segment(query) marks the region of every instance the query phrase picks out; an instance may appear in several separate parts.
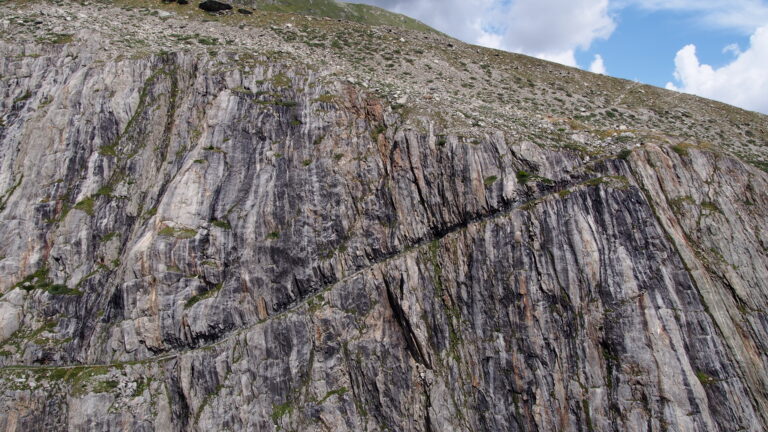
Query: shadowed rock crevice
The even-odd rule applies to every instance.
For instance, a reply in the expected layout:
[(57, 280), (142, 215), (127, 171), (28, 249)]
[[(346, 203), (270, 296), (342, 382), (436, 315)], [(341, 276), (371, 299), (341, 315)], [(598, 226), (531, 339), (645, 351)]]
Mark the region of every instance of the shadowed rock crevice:
[[(420, 343), (412, 328), (411, 324), (401, 306), (396, 295), (392, 290), (388, 281), (384, 278), (384, 282), (386, 289), (386, 294), (393, 317), (401, 331), (408, 350), (414, 360), (420, 364), (425, 366), (429, 369), (433, 369), (425, 355)], [(402, 292), (404, 281), (400, 279), (400, 292)]]

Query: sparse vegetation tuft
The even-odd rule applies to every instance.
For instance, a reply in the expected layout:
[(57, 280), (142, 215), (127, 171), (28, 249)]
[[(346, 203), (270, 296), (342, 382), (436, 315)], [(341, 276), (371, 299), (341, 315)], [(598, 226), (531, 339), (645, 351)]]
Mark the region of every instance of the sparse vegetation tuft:
[(625, 160), (627, 160), (628, 159), (632, 152), (632, 150), (628, 149), (625, 148), (620, 151), (618, 155), (618, 159)]
[(293, 405), (290, 401), (283, 404), (273, 406), (273, 411), (271, 417), (274, 423), (276, 424), (286, 415), (293, 411)]
[(189, 239), (193, 238), (197, 235), (197, 231), (193, 229), (189, 228), (174, 228), (169, 226), (165, 226), (158, 231), (159, 236), (172, 237), (179, 239)]
[(14, 288), (19, 288), (26, 291), (41, 290), (45, 291), (53, 295), (76, 296), (82, 295), (82, 292), (76, 289), (71, 289), (67, 286), (63, 284), (54, 284), (49, 276), (49, 270), (46, 266), (41, 268), (27, 276), (15, 285)]
[(531, 180), (531, 174), (523, 170), (519, 170), (516, 174), (516, 176), (518, 183), (524, 184)]
[(188, 300), (185, 304), (185, 309), (193, 306), (199, 302), (213, 297), (220, 292), (223, 286), (223, 283), (218, 283), (215, 287), (208, 290), (202, 293), (195, 295)]

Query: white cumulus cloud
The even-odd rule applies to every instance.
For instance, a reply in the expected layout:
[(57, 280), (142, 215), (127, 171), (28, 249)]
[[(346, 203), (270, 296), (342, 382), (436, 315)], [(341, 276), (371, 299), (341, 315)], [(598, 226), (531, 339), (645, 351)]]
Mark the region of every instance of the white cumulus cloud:
[(615, 27), (615, 22), (608, 13), (609, 0), (516, 0), (507, 7), (503, 15), (505, 28), (504, 37), (505, 46), (510, 50), (517, 51), (575, 66), (575, 50), (580, 49), (587, 50), (595, 40), (609, 38)]
[(484, 45), (499, 42), (493, 37), (493, 33), (486, 28), (492, 24), (491, 16), (499, 0), (349, 0), (354, 3), (362, 3), (376, 6), (415, 18), (440, 31), (467, 42)]
[(651, 11), (676, 11), (691, 14), (707, 25), (724, 28), (737, 29), (749, 34), (756, 28), (768, 23), (768, 3), (764, 0), (612, 0), (614, 7), (619, 8), (634, 6)]
[(675, 78), (678, 83), (668, 83), (667, 88), (713, 99), (760, 112), (768, 113), (768, 26), (763, 26), (755, 31), (750, 40), (750, 46), (747, 50), (738, 53), (732, 62), (720, 68), (714, 68), (709, 65), (701, 63), (696, 53), (696, 45), (687, 45), (678, 52), (675, 58)]
[(734, 43), (728, 45), (724, 47), (722, 51), (725, 55), (727, 53), (731, 53), (736, 56), (737, 56), (741, 54), (741, 50), (738, 44)]
[(577, 66), (575, 51), (588, 49), (595, 40), (609, 38), (615, 27), (615, 22), (609, 13), (609, 0), (354, 0), (363, 3), (372, 4), (414, 17), (441, 31), (468, 42), (505, 50), (523, 53), (572, 66)]
[(595, 55), (594, 59), (589, 68), (589, 72), (590, 71), (594, 73), (606, 75), (606, 70), (605, 66), (604, 61), (601, 55), (597, 54), (598, 55)]

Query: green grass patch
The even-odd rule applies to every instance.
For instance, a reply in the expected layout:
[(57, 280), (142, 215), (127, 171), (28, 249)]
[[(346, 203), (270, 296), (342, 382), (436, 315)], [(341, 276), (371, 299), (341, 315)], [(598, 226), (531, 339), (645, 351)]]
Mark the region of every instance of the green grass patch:
[[(437, 32), (433, 29), (416, 20), (400, 14), (390, 12), (374, 6), (338, 2), (333, 0), (282, 0), (280, 1), (266, 1), (254, 2), (250, 5), (255, 9), (274, 12), (291, 13), (317, 16), (356, 22), (359, 23), (379, 26), (383, 25), (419, 31)], [(340, 44), (349, 45), (349, 42), (342, 38), (338, 40)]]
[(485, 178), (484, 180), (484, 184), (485, 186), (489, 186), (495, 183), (498, 179), (498, 177), (494, 175), (495, 176), (490, 176)]
[[(105, 375), (109, 372), (109, 368), (106, 366), (84, 367), (71, 368), (64, 378), (71, 383), (71, 394), (74, 396), (79, 396), (88, 393), (90, 388), (101, 385), (98, 383), (92, 384), (92, 379), (95, 377)], [(108, 383), (105, 387), (110, 387)], [(104, 389), (104, 387), (99, 388)]]
[(214, 46), (219, 44), (218, 38), (212, 37), (198, 37), (197, 42), (202, 45), (209, 46)]
[(229, 222), (225, 220), (219, 220), (215, 219), (211, 221), (211, 224), (216, 227), (224, 229), (229, 230), (232, 228)]
[(23, 179), (23, 174), (12, 187), (0, 196), (0, 211), (4, 210), (8, 201), (20, 185)]
[(109, 392), (117, 388), (120, 382), (113, 380), (108, 380), (106, 381), (100, 381), (94, 384), (92, 388), (92, 393), (104, 393)]
[(193, 306), (199, 302), (213, 297), (222, 289), (224, 283), (219, 283), (214, 288), (209, 290), (205, 292), (194, 296), (189, 299), (185, 304), (184, 309), (189, 308)]
[(82, 211), (86, 213), (90, 216), (94, 215), (95, 200), (93, 197), (89, 197), (75, 204), (74, 209)]
[(143, 378), (136, 381), (136, 388), (132, 396), (134, 397), (138, 397), (144, 394), (144, 393), (149, 387), (152, 381), (152, 378)]
[(274, 423), (277, 424), (281, 418), (292, 412), (294, 408), (292, 403), (290, 401), (283, 404), (273, 406), (273, 411), (271, 417)]
[(83, 293), (78, 290), (70, 289), (65, 285), (59, 284), (53, 284), (49, 276), (49, 269), (46, 267), (42, 267), (26, 277), (16, 284), (15, 283), (14, 288), (19, 288), (27, 291), (38, 290), (44, 290), (54, 295), (80, 295)]
[(294, 107), (298, 105), (298, 103), (294, 101), (279, 99), (281, 100), (276, 100), (271, 103), (276, 106), (289, 107)]
[(324, 301), (321, 295), (315, 297), (309, 298), (307, 302), (308, 310), (310, 314), (313, 314), (319, 310), (323, 307), (323, 303)]
[(385, 132), (387, 128), (383, 125), (378, 125), (371, 133), (371, 137), (373, 140), (377, 140), (379, 135)]
[(622, 149), (618, 154), (618, 159), (625, 160), (627, 160), (631, 154), (632, 152), (632, 150), (628, 149)]
[(230, 89), (235, 93), (237, 93), (245, 95), (249, 95), (249, 96), (254, 94), (253, 91), (252, 91), (241, 86), (237, 86), (237, 87)]
[(517, 182), (521, 184), (525, 184), (534, 181), (543, 183), (547, 185), (553, 185), (554, 181), (548, 178), (526, 172), (526, 171), (521, 170), (516, 173)]
[(606, 182), (605, 177), (597, 177), (588, 180), (582, 183), (582, 185), (591, 187), (598, 186)]
[(714, 203), (712, 202), (706, 201), (701, 202), (701, 207), (706, 210), (713, 213), (722, 213), (721, 209)]
[(58, 33), (48, 33), (48, 34), (36, 38), (36, 41), (41, 44), (65, 44), (70, 43), (74, 41), (74, 35), (70, 34)]
[(697, 379), (701, 382), (701, 384), (706, 386), (714, 384), (718, 381), (717, 380), (703, 371), (697, 371), (696, 374)]
[(329, 94), (324, 94), (320, 96), (319, 96), (313, 100), (314, 102), (325, 103), (331, 104), (336, 102), (337, 99), (335, 95)]
[(13, 101), (14, 105), (16, 103), (25, 101), (31, 98), (32, 94), (28, 91), (26, 91), (23, 95), (14, 99)]
[(61, 284), (53, 284), (45, 290), (52, 295), (78, 296), (83, 294), (81, 290), (75, 289), (71, 289), (65, 285)]
[(689, 195), (678, 197), (669, 200), (670, 206), (674, 213), (681, 214), (684, 208), (685, 204), (695, 205), (695, 200)]
[(348, 390), (345, 386), (335, 390), (330, 391), (320, 400), (318, 404), (322, 404), (323, 403), (328, 399), (333, 396), (341, 396), (348, 392)]
[(111, 196), (113, 191), (113, 186), (108, 184), (99, 188), (95, 195), (102, 196)]
[(687, 144), (682, 144), (674, 145), (670, 147), (674, 152), (681, 156), (688, 156), (689, 154), (688, 148), (691, 146)]
[(768, 161), (755, 159), (751, 159), (747, 160), (747, 162), (752, 165), (765, 172), (768, 172)]
[(50, 43), (55, 44), (65, 44), (73, 42), (74, 38), (74, 34), (54, 34), (49, 41)]
[(274, 86), (278, 88), (287, 88), (291, 87), (292, 83), (290, 79), (285, 73), (279, 73), (272, 77), (271, 81)]
[(105, 156), (116, 157), (118, 156), (116, 145), (112, 144), (114, 145), (107, 145), (99, 147), (98, 151), (101, 155)]
[(630, 184), (629, 179), (624, 176), (601, 176), (584, 181), (581, 185), (585, 186), (592, 187), (598, 186), (604, 184), (611, 186), (617, 189), (624, 189), (628, 188)]
[(189, 228), (176, 228), (165, 226), (157, 233), (161, 236), (178, 238), (179, 239), (188, 239), (196, 237), (197, 231)]

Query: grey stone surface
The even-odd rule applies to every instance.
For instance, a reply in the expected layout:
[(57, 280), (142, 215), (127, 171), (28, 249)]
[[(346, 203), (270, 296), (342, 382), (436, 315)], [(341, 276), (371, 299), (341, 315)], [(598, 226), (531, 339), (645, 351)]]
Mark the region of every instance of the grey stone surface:
[[(609, 134), (576, 128), (561, 135), (603, 153), (546, 145), (525, 134), (529, 126), (485, 127), (471, 137), (433, 113), (412, 116), (328, 66), (256, 51), (253, 56), (182, 49), (112, 57), (103, 48), (81, 41), (62, 45), (0, 43), (0, 111), (0, 245), (0, 411), (0, 430), (147, 430), (648, 431), (762, 431), (768, 427), (767, 373), (768, 175), (721, 148), (704, 144), (671, 146), (676, 130), (636, 133), (614, 142)], [(527, 125), (551, 121), (530, 110)], [(766, 117), (754, 115), (755, 129), (766, 129)], [(708, 102), (695, 102), (689, 109), (709, 109)], [(392, 102), (414, 99), (394, 92)]]

